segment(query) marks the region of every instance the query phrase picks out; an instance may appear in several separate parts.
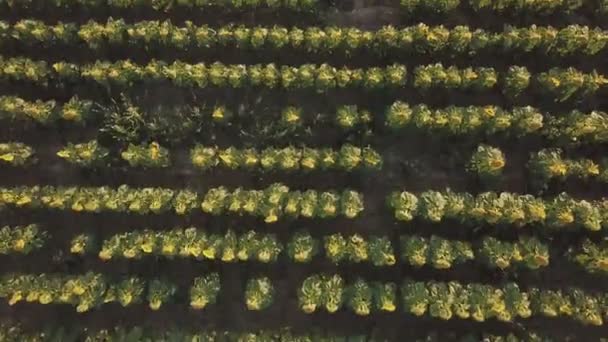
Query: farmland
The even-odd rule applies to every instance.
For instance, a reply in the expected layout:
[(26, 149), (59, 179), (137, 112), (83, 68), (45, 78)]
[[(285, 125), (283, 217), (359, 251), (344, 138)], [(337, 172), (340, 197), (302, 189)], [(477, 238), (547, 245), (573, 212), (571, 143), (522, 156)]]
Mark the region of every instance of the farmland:
[(604, 0), (333, 0), (0, 0), (0, 341), (607, 341), (608, 333), (608, 105), (608, 2)]

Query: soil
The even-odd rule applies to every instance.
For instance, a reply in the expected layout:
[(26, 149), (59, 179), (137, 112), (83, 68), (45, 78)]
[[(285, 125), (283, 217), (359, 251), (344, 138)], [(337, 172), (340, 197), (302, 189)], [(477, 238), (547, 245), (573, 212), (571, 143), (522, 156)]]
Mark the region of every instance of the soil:
[[(177, 301), (154, 313), (142, 305), (125, 308), (113, 304), (85, 314), (77, 314), (72, 307), (19, 304), (13, 307), (0, 302), (0, 319), (15, 319), (32, 329), (54, 324), (107, 328), (116, 325), (138, 325), (157, 330), (175, 326), (191, 329), (218, 328), (244, 331), (289, 326), (302, 332), (319, 329), (352, 335), (356, 333), (406, 342), (435, 331), (507, 333), (536, 329), (557, 339), (573, 334), (581, 341), (591, 341), (608, 335), (607, 327), (586, 327), (571, 320), (536, 318), (509, 324), (491, 321), (482, 324), (454, 319), (446, 322), (428, 318), (414, 318), (405, 314), (376, 314), (363, 318), (349, 313), (305, 315), (297, 309), (296, 289), (310, 273), (338, 272), (350, 280), (359, 276), (369, 280), (400, 282), (404, 279), (496, 283), (515, 281), (526, 289), (537, 287), (551, 289), (577, 287), (600, 294), (608, 284), (607, 279), (581, 271), (564, 256), (568, 249), (586, 237), (598, 241), (603, 235), (572, 231), (550, 232), (538, 227), (462, 226), (458, 221), (430, 224), (425, 222), (397, 223), (385, 204), (386, 195), (395, 190), (421, 191), (447, 188), (475, 193), (493, 189), (552, 197), (564, 190), (578, 198), (598, 199), (606, 195), (607, 185), (572, 181), (552, 184), (545, 190), (530, 183), (526, 168), (529, 154), (553, 143), (537, 137), (484, 136), (450, 137), (410, 130), (391, 132), (384, 127), (383, 111), (396, 99), (433, 106), (494, 104), (505, 107), (532, 105), (556, 115), (575, 108), (585, 111), (608, 109), (608, 97), (605, 91), (583, 100), (556, 104), (533, 91), (512, 102), (497, 91), (482, 93), (434, 91), (424, 94), (410, 88), (367, 92), (359, 90), (336, 90), (321, 94), (312, 91), (181, 89), (166, 84), (136, 85), (127, 90), (101, 87), (94, 84), (40, 87), (21, 83), (0, 84), (0, 93), (17, 95), (29, 99), (66, 101), (75, 94), (107, 105), (123, 93), (137, 100), (139, 106), (225, 103), (246, 108), (230, 127), (202, 123), (196, 134), (171, 142), (162, 132), (153, 137), (171, 146), (173, 166), (163, 170), (141, 170), (127, 167), (115, 157), (111, 167), (87, 171), (61, 162), (54, 154), (67, 142), (84, 141), (96, 137), (102, 121), (86, 127), (61, 124), (48, 127), (23, 123), (1, 122), (0, 140), (29, 143), (37, 152), (38, 164), (24, 168), (0, 167), (0, 186), (33, 185), (38, 184), (96, 186), (107, 185), (156, 186), (178, 189), (187, 187), (200, 191), (216, 186), (260, 188), (279, 181), (294, 189), (333, 189), (352, 188), (364, 194), (366, 211), (357, 219), (283, 221), (270, 225), (249, 217), (212, 217), (199, 213), (182, 217), (172, 214), (139, 216), (108, 213), (82, 214), (44, 210), (1, 210), (0, 219), (5, 225), (40, 223), (53, 237), (41, 252), (24, 257), (0, 256), (0, 272), (47, 272), (80, 273), (93, 270), (110, 276), (139, 275), (147, 278), (167, 277), (186, 290), (194, 277), (213, 270), (221, 274), (222, 290), (217, 304), (199, 313), (184, 307), (186, 292), (179, 293)], [(69, 240), (80, 232), (93, 232), (101, 238), (129, 230), (148, 228), (159, 230), (190, 226), (221, 232), (229, 228), (238, 231), (253, 229), (275, 233), (284, 242), (297, 230), (306, 229), (317, 237), (332, 232), (390, 235), (398, 252), (398, 237), (402, 234), (436, 235), (475, 242), (487, 234), (511, 241), (531, 233), (552, 244), (551, 266), (537, 271), (516, 270), (508, 272), (489, 271), (470, 263), (443, 272), (429, 268), (416, 269), (400, 263), (392, 268), (378, 268), (366, 265), (333, 265), (321, 259), (306, 265), (296, 265), (281, 258), (277, 264), (227, 264), (177, 259), (150, 258), (138, 261), (113, 261), (105, 263), (94, 256), (74, 257), (67, 254)], [(559, 28), (569, 22), (608, 28), (608, 22), (600, 19), (587, 8), (570, 15), (542, 17), (506, 17), (488, 13), (476, 15), (465, 7), (446, 20), (427, 14), (413, 18), (403, 17), (395, 7), (396, 1), (340, 1), (338, 11), (316, 16), (262, 11), (232, 14), (203, 11), (176, 11), (169, 14), (142, 10), (135, 12), (75, 9), (68, 13), (60, 11), (3, 11), (0, 19), (12, 21), (31, 15), (47, 22), (66, 21), (86, 22), (90, 18), (125, 17), (129, 21), (170, 18), (177, 23), (189, 19), (198, 24), (221, 25), (235, 20), (250, 25), (312, 25), (331, 24), (371, 29), (386, 24), (402, 26), (419, 22), (469, 25), (499, 30), (505, 22), (517, 25), (550, 24)], [(169, 50), (156, 46), (147, 51), (132, 49), (105, 49), (20, 47), (11, 43), (1, 52), (8, 56), (27, 55), (34, 59), (67, 60), (79, 63), (130, 58), (143, 64), (152, 58), (198, 62), (303, 64), (327, 62), (337, 66), (363, 67), (404, 63), (410, 71), (416, 65), (440, 61), (461, 66), (489, 64), (502, 71), (512, 64), (526, 65), (532, 72), (544, 71), (553, 66), (574, 66), (582, 70), (608, 72), (605, 54), (592, 58), (574, 57), (557, 61), (536, 56), (512, 56), (485, 53), (471, 58), (393, 54), (388, 57), (359, 52), (353, 56), (310, 54), (297, 51)], [(381, 172), (316, 172), (309, 174), (264, 173), (218, 170), (200, 173), (188, 164), (188, 151), (194, 142), (222, 146), (286, 146), (293, 143), (337, 148), (345, 142), (368, 144), (381, 152), (386, 162)], [(484, 184), (465, 171), (465, 162), (480, 141), (501, 148), (507, 157), (507, 168), (500, 184)], [(261, 133), (254, 115), (269, 115), (288, 105), (303, 106), (309, 128), (276, 136)], [(277, 290), (273, 306), (262, 313), (247, 312), (242, 301), (246, 279), (259, 274), (271, 277)], [(343, 132), (328, 122), (337, 105), (355, 104), (374, 113), (374, 122), (366, 129)], [(570, 147), (570, 155), (602, 158), (606, 145)], [(119, 147), (113, 146), (114, 157)]]

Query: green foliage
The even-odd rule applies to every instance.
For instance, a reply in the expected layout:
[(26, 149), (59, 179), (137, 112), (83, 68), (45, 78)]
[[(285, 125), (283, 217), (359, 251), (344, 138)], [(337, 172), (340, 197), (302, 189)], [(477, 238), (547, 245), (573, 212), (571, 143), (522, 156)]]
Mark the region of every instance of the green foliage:
[[(417, 196), (407, 192), (394, 192), (388, 198), (388, 204), (394, 211), (395, 218), (401, 221), (410, 221), (417, 217), (432, 222), (439, 222), (445, 219), (458, 220), (467, 224), (506, 224), (520, 226), (531, 224), (542, 224), (548, 228), (581, 228), (593, 231), (597, 231), (607, 226), (606, 215), (607, 206), (604, 200), (596, 201), (576, 200), (563, 193), (552, 199), (544, 199), (536, 198), (530, 195), (522, 195), (504, 192), (500, 193), (486, 192), (475, 196), (450, 192), (426, 191)], [(459, 201), (451, 201), (454, 197)]]
[(568, 143), (578, 143), (582, 142), (599, 143), (608, 141), (608, 130), (605, 129), (608, 127), (608, 115), (603, 112), (593, 111), (589, 113), (583, 113), (577, 110), (575, 110), (564, 116), (550, 118), (547, 127), (546, 135), (552, 139), (563, 140)]
[[(245, 66), (224, 65), (218, 62), (208, 66), (202, 63), (188, 64), (178, 61), (168, 64), (156, 61), (152, 61), (146, 65), (137, 65), (128, 60), (117, 61), (113, 63), (98, 61), (93, 64), (78, 65), (62, 62), (49, 66), (45, 61), (35, 61), (22, 57), (5, 59), (0, 58), (0, 80), (8, 82), (26, 82), (44, 86), (50, 82), (61, 84), (66, 82), (91, 81), (107, 87), (114, 86), (125, 88), (135, 84), (165, 81), (179, 87), (192, 88), (223, 87), (239, 88), (247, 86), (254, 87), (291, 89), (292, 87), (303, 88), (312, 88), (319, 92), (323, 92), (337, 88), (362, 86), (368, 90), (387, 88), (403, 87), (408, 79), (404, 65), (394, 65), (384, 68), (352, 69), (343, 69), (353, 76), (346, 80), (338, 78), (338, 69), (327, 64), (315, 65), (308, 64), (290, 68), (277, 68), (274, 64)], [(480, 67), (459, 69), (453, 66), (447, 68), (439, 63), (434, 65), (418, 66), (414, 69), (413, 86), (422, 91), (439, 88), (481, 91), (491, 90), (498, 84), (499, 74), (492, 68)], [(605, 76), (596, 72), (584, 73), (573, 68), (562, 69), (554, 67), (547, 72), (531, 75), (539, 92), (552, 96), (558, 101), (565, 101), (575, 95), (581, 97), (593, 95), (605, 86), (608, 82)], [(225, 74), (233, 71), (240, 81), (226, 84)], [(137, 117), (136, 107), (125, 105), (132, 115)], [(282, 77), (281, 72), (289, 73), (289, 77)], [(69, 74), (61, 71), (65, 69), (71, 70)], [(183, 122), (179, 129), (188, 122)]]
[(121, 153), (121, 158), (128, 162), (131, 167), (158, 168), (167, 167), (171, 164), (170, 160), (169, 151), (165, 148), (161, 147), (157, 142), (153, 142), (148, 145), (139, 145), (129, 144), (128, 148)]
[[(191, 48), (215, 48), (234, 47), (240, 49), (294, 49), (311, 53), (330, 52), (342, 52), (348, 55), (367, 50), (380, 54), (386, 54), (392, 51), (432, 54), (443, 53), (468, 56), (487, 50), (508, 53), (524, 53), (537, 52), (543, 55), (560, 57), (574, 55), (596, 55), (606, 48), (608, 33), (598, 28), (576, 25), (570, 25), (560, 29), (533, 25), (528, 27), (505, 27), (502, 32), (495, 32), (461, 26), (447, 28), (443, 26), (429, 26), (423, 23), (399, 29), (387, 25), (375, 31), (365, 31), (354, 28), (324, 27), (290, 28), (277, 26), (269, 27), (250, 27), (230, 25), (220, 27), (198, 26), (187, 20), (181, 27), (168, 21), (142, 21), (131, 23), (110, 18), (105, 23), (90, 21), (85, 24), (63, 23), (48, 25), (41, 21), (26, 19), (14, 23), (0, 22), (6, 33), (0, 37), (0, 41), (15, 40), (26, 45), (53, 47), (65, 44), (82, 44), (94, 50), (127, 46), (139, 48), (157, 47), (184, 50)], [(431, 1), (405, 0), (409, 11), (421, 10), (435, 12), (449, 11), (459, 0), (435, 0)], [(236, 66), (224, 74), (232, 86), (237, 87), (244, 82), (242, 67)], [(337, 84), (342, 86), (358, 76), (354, 70), (338, 69), (336, 73)], [(281, 69), (282, 82), (286, 85), (295, 83), (297, 71), (284, 65)], [(372, 71), (364, 81), (371, 86), (385, 77)], [(401, 78), (402, 70), (394, 69), (386, 75), (386, 79)], [(56, 68), (67, 74), (73, 72), (72, 68), (65, 64), (58, 64)], [(189, 78), (186, 74), (173, 70), (173, 76)]]
[(370, 314), (372, 310), (372, 299), (373, 291), (371, 286), (366, 282), (362, 279), (358, 278), (349, 288), (347, 294), (347, 306), (356, 314), (362, 316), (366, 316)]
[[(190, 153), (191, 162), (199, 169), (206, 170), (216, 167), (221, 167), (232, 169), (262, 170), (266, 172), (279, 171), (313, 171), (321, 169), (336, 169), (350, 172), (356, 169), (373, 170), (379, 170), (382, 166), (382, 156), (370, 147), (360, 148), (346, 143), (340, 150), (322, 149), (314, 149), (306, 147), (298, 148), (293, 147), (279, 148), (267, 148), (261, 151), (254, 149), (238, 149), (233, 147), (222, 149), (198, 145), (193, 148)], [(325, 156), (331, 155), (332, 159)]]
[(43, 247), (49, 237), (47, 232), (39, 229), (38, 225), (31, 224), (26, 226), (17, 226), (13, 227), (5, 226), (0, 229), (0, 254), (20, 254), (25, 255)]
[(112, 258), (120, 258), (137, 259), (147, 256), (158, 256), (188, 258), (194, 258), (198, 260), (213, 260), (218, 259), (224, 262), (232, 262), (253, 260), (264, 263), (275, 262), (283, 248), (281, 244), (273, 234), (262, 234), (251, 231), (237, 236), (232, 230), (228, 230), (224, 236), (209, 233), (203, 230), (191, 227), (184, 229), (176, 228), (168, 232), (162, 231), (157, 232), (148, 230), (135, 231), (114, 235), (104, 240), (98, 255), (103, 260), (108, 260)]
[(604, 239), (599, 243), (594, 243), (587, 239), (585, 239), (580, 245), (579, 247), (571, 249), (570, 254), (571, 259), (589, 272), (605, 274), (608, 273), (608, 245)]
[(308, 232), (301, 231), (294, 234), (290, 240), (287, 246), (287, 251), (289, 256), (292, 261), (299, 263), (306, 263), (311, 261), (315, 257), (318, 252), (319, 248), (319, 242), (311, 236)]
[(58, 110), (55, 101), (45, 101), (38, 100), (34, 102), (29, 102), (19, 97), (7, 96), (0, 96), (0, 115), (2, 118), (14, 120), (32, 120), (44, 124), (51, 122), (57, 119), (61, 110)]
[(433, 13), (444, 14), (450, 12), (460, 5), (460, 0), (432, 0), (428, 1), (418, 0), (400, 0), (401, 8), (408, 13), (413, 13), (419, 11), (429, 12)]
[(273, 301), (274, 288), (270, 279), (266, 277), (256, 278), (248, 280), (245, 292), (245, 298), (247, 309), (257, 311), (265, 309), (271, 305)]
[(506, 242), (498, 240), (492, 237), (488, 237), (483, 240), (477, 252), (478, 258), (489, 267), (496, 268), (503, 270), (507, 268), (520, 265), (530, 269), (539, 269), (537, 268), (548, 266), (549, 262), (549, 252), (547, 246), (541, 243), (535, 238), (521, 238), (517, 243)]
[(33, 149), (29, 146), (22, 143), (10, 142), (12, 143), (0, 143), (0, 162), (13, 166), (21, 166), (25, 165), (29, 163), (35, 162), (34, 153)]
[(546, 126), (543, 121), (544, 117), (537, 109), (530, 107), (516, 107), (509, 111), (495, 106), (479, 106), (459, 107), (451, 106), (440, 109), (432, 109), (423, 104), (411, 107), (409, 104), (398, 101), (390, 106), (386, 113), (386, 125), (394, 130), (410, 127), (414, 127), (418, 129), (448, 135), (490, 135), (503, 132), (517, 136), (533, 134), (545, 134), (542, 129)]
[(93, 251), (95, 242), (94, 237), (90, 234), (85, 233), (74, 236), (70, 242), (70, 253), (80, 255), (84, 255), (89, 253)]
[[(129, 306), (140, 302), (144, 299), (143, 295), (148, 285), (142, 280), (136, 277), (124, 278), (115, 282), (111, 281), (100, 274), (90, 272), (80, 275), (42, 274), (38, 275), (24, 274), (6, 274), (0, 281), (0, 297), (8, 299), (11, 306), (21, 301), (36, 302), (43, 304), (69, 304), (76, 307), (77, 313), (85, 312), (110, 302), (118, 302), (123, 306)], [(153, 291), (152, 282), (148, 291)]]
[(359, 278), (355, 280), (352, 284), (347, 284), (341, 276), (337, 274), (329, 275), (326, 274), (320, 275), (315, 274), (305, 279), (300, 287), (298, 291), (298, 300), (300, 309), (304, 312), (310, 314), (323, 307), (330, 313), (335, 313), (344, 306), (348, 308), (357, 315), (365, 316), (375, 312), (386, 311), (391, 312), (395, 310), (396, 306), (396, 285), (392, 283), (371, 283)]
[[(198, 206), (206, 213), (213, 215), (219, 215), (225, 212), (263, 217), (267, 223), (276, 222), (288, 208), (287, 196), (292, 196), (300, 192), (292, 192), (284, 185), (276, 183), (263, 190), (249, 190), (237, 189), (230, 191), (223, 187), (211, 188), (204, 194), (199, 195), (188, 190), (177, 191), (161, 188), (130, 188), (124, 184), (118, 188), (100, 187), (96, 188), (76, 187), (60, 187), (46, 186), (42, 188), (36, 187), (0, 188), (0, 205), (7, 205), (19, 207), (44, 208), (82, 212), (122, 212), (142, 214), (152, 213), (157, 214), (174, 210), (179, 215), (188, 213)], [(340, 193), (307, 190), (301, 199), (301, 204), (293, 213), (289, 213), (290, 218), (299, 216), (325, 218), (341, 216), (351, 219), (356, 218), (364, 208), (362, 194), (347, 189)], [(326, 198), (331, 198), (336, 209), (328, 212)]]
[(599, 74), (595, 71), (589, 74), (583, 73), (571, 67), (566, 69), (553, 68), (546, 72), (539, 74), (536, 78), (542, 92), (550, 96), (554, 97), (557, 102), (562, 102), (574, 97), (582, 97), (591, 95), (595, 93), (600, 89), (608, 84), (608, 79), (604, 76)]
[(202, 310), (207, 306), (216, 302), (220, 289), (220, 279), (218, 273), (211, 273), (205, 276), (196, 277), (190, 290), (190, 307), (196, 310)]
[(337, 264), (345, 261), (354, 263), (365, 262), (370, 262), (376, 266), (391, 266), (395, 264), (395, 258), (392, 245), (390, 241), (387, 237), (372, 236), (367, 239), (358, 234), (345, 237), (342, 234), (339, 233), (325, 236), (324, 243), (325, 254), (328, 259)]
[[(315, 65), (307, 64), (291, 68), (281, 68), (273, 64), (261, 65), (225, 65), (218, 62), (208, 65), (202, 63), (192, 64), (176, 61), (170, 64), (154, 60), (145, 65), (134, 64), (129, 59), (114, 62), (98, 61), (92, 64), (79, 65), (63, 62), (59, 62), (49, 66), (45, 61), (35, 61), (25, 58), (0, 58), (0, 80), (9, 81), (25, 82), (42, 85), (52, 82), (59, 84), (67, 82), (90, 81), (106, 87), (115, 86), (124, 88), (143, 83), (167, 82), (179, 87), (188, 88), (229, 87), (234, 88), (253, 87), (290, 89), (294, 87), (299, 88), (312, 88), (321, 93), (339, 87), (353, 87), (362, 86), (367, 89), (392, 88), (405, 86), (407, 73), (404, 65), (394, 65), (383, 68), (355, 69), (343, 69), (343, 71), (354, 75), (345, 82), (338, 83), (337, 69), (327, 64)], [(126, 110), (132, 112), (138, 110), (129, 104), (125, 104)], [(231, 76), (231, 83), (226, 78), (227, 74)], [(222, 122), (224, 113), (217, 118)], [(69, 69), (71, 73), (65, 74), (64, 69)], [(137, 113), (129, 113), (133, 116), (138, 117)]]
[(150, 283), (148, 289), (147, 296), (147, 300), (149, 304), (150, 309), (155, 310), (159, 310), (163, 303), (169, 302), (174, 295), (175, 295), (177, 288), (175, 285), (165, 280), (154, 279)]
[(563, 180), (569, 177), (583, 179), (583, 180), (592, 179), (604, 182), (608, 182), (608, 161), (602, 160), (599, 164), (590, 159), (584, 158), (572, 159), (564, 158), (562, 149), (557, 148), (544, 149), (532, 154), (529, 161), (528, 166), (532, 174), (537, 177), (539, 181), (545, 184), (553, 179)]
[(44, 8), (48, 9), (59, 8), (70, 6), (81, 6), (90, 10), (101, 9), (152, 9), (158, 11), (169, 12), (175, 8), (208, 10), (212, 9), (219, 10), (230, 10), (232, 11), (250, 9), (251, 10), (263, 7), (268, 7), (272, 9), (287, 9), (295, 11), (313, 11), (319, 5), (318, 0), (207, 0), (54, 0), (50, 1), (30, 0), (11, 0), (6, 3), (10, 8), (19, 9), (25, 9), (32, 8), (37, 9)]
[(432, 89), (453, 89), (466, 90), (470, 89), (479, 91), (492, 89), (497, 84), (498, 78), (497, 72), (492, 68), (471, 68), (459, 69), (455, 67), (445, 67), (440, 63), (436, 64), (416, 67), (414, 71), (414, 76), (413, 83), (414, 87), (424, 91), (428, 91)]
[(75, 144), (68, 142), (67, 146), (56, 153), (57, 156), (72, 164), (75, 164), (79, 166), (86, 167), (103, 166), (104, 163), (109, 154), (109, 150), (99, 144), (97, 140), (92, 140), (85, 143)]
[(482, 178), (496, 178), (501, 175), (506, 163), (504, 155), (500, 149), (483, 144), (478, 146), (476, 150), (473, 154), (468, 165), (468, 170), (478, 175)]
[(322, 279), (319, 275), (314, 275), (305, 279), (302, 284), (298, 289), (297, 297), (298, 295), (299, 308), (305, 313), (309, 314), (314, 312), (323, 305), (324, 289), (324, 283)]
[(489, 0), (469, 0), (469, 3), (473, 9), (477, 11), (484, 10), (491, 10), (500, 13), (512, 13), (517, 14), (530, 13), (544, 15), (559, 12), (571, 12), (583, 6), (583, 1), (577, 0), (572, 1), (556, 0), (550, 1), (534, 0), (523, 2), (512, 0), (491, 1)]
[(418, 282), (406, 280), (401, 288), (401, 294), (405, 311), (416, 316), (428, 315), (446, 320), (452, 319), (455, 314), (458, 318), (465, 319), (469, 318), (478, 322), (483, 322), (492, 317), (504, 322), (512, 322), (519, 318), (525, 319), (535, 316), (543, 316), (554, 317), (559, 315), (568, 316), (585, 324), (602, 325), (601, 308), (601, 302), (599, 298), (585, 293), (578, 289), (573, 289), (566, 295), (555, 291), (533, 289), (528, 292), (521, 291), (515, 283), (507, 283), (501, 287), (472, 283), (468, 284), (432, 282)]
[(454, 241), (441, 238), (433, 235), (430, 239), (418, 236), (401, 236), (401, 260), (415, 267), (420, 267), (428, 264), (437, 269), (446, 269), (450, 268), (456, 264), (464, 263), (475, 259), (475, 253), (470, 243), (463, 241)]
[(510, 66), (504, 78), (503, 91), (504, 94), (510, 97), (515, 97), (523, 93), (529, 87), (531, 75), (527, 68), (518, 66)]
[(368, 338), (364, 336), (344, 336), (316, 330), (303, 333), (294, 332), (289, 328), (284, 328), (273, 330), (251, 331), (238, 332), (234, 331), (206, 330), (190, 330), (173, 328), (151, 329), (146, 326), (136, 326), (132, 327), (116, 326), (100, 330), (68, 326), (55, 326), (39, 331), (34, 332), (24, 329), (18, 324), (6, 321), (0, 327), (0, 340), (7, 342), (17, 342), (30, 341), (35, 342), (60, 341), (71, 342), (80, 341), (91, 342), (114, 341), (197, 341), (206, 342), (239, 341), (290, 342), (338, 342), (349, 341), (358, 342), (362, 341), (371, 342), (386, 342), (386, 340), (377, 338)]
[(121, 142), (141, 143), (143, 141), (155, 141), (171, 143), (178, 143), (200, 131), (204, 121), (204, 116), (208, 114), (203, 106), (180, 105), (169, 107), (161, 105), (148, 105), (144, 108), (134, 103), (133, 100), (122, 94), (119, 99), (114, 101), (111, 105), (96, 103), (94, 107), (103, 119), (100, 130), (103, 134), (108, 136), (113, 140)]

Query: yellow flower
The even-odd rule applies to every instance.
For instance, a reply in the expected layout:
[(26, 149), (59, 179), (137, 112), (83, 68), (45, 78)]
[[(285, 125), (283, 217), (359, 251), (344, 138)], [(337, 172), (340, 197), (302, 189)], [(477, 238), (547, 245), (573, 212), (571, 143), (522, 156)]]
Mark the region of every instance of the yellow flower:
[(155, 142), (154, 142), (150, 144), (150, 158), (153, 160), (158, 160), (160, 155), (160, 146)]
[(202, 155), (195, 155), (193, 159), (193, 164), (200, 166), (204, 164), (205, 162), (205, 157)]
[(574, 222), (574, 216), (572, 212), (568, 211), (562, 211), (557, 215), (557, 219), (563, 224), (568, 224)]
[(504, 160), (500, 159), (492, 159), (490, 162), (490, 166), (492, 170), (497, 170), (502, 169), (505, 165), (505, 164)]
[(550, 84), (555, 88), (559, 87), (561, 83), (560, 80), (554, 77), (550, 77), (549, 80)]
[(204, 255), (207, 259), (211, 259), (211, 260), (215, 259), (216, 251), (214, 247), (210, 247), (203, 250), (203, 257)]
[(108, 260), (112, 258), (110, 251), (106, 250), (101, 250), (98, 255), (100, 259), (104, 260)]
[(150, 309), (155, 311), (159, 309), (162, 303), (160, 300), (151, 300), (149, 304)]
[(151, 253), (153, 248), (153, 247), (152, 243), (145, 243), (141, 245), (141, 250), (145, 253)]
[(491, 106), (486, 106), (484, 107), (483, 108), (483, 113), (488, 117), (494, 117), (496, 113), (496, 111), (495, 107)]
[(296, 253), (295, 253), (294, 257), (295, 261), (299, 262), (303, 262), (307, 260), (310, 254), (308, 251), (301, 251)]
[(230, 248), (225, 248), (222, 255), (222, 261), (226, 262), (230, 262), (234, 260), (235, 258), (235, 256), (234, 249)]
[(17, 251), (21, 251), (25, 248), (25, 244), (26, 244), (24, 239), (19, 239), (14, 242), (14, 249)]
[(305, 303), (302, 307), (302, 309), (304, 312), (309, 314), (314, 312), (315, 310), (316, 312), (316, 304), (310, 303), (306, 304)]
[(381, 308), (383, 311), (394, 312), (396, 309), (396, 307), (394, 303), (390, 301), (384, 301)]
[(0, 155), (0, 159), (8, 162), (12, 162), (14, 159), (14, 155), (11, 153), (8, 153)]
[(565, 176), (568, 170), (566, 164), (562, 162), (557, 161), (549, 165), (549, 170), (553, 176)]
[(599, 167), (598, 165), (594, 163), (590, 163), (587, 168), (587, 173), (594, 176), (599, 175), (600, 171), (599, 172)]

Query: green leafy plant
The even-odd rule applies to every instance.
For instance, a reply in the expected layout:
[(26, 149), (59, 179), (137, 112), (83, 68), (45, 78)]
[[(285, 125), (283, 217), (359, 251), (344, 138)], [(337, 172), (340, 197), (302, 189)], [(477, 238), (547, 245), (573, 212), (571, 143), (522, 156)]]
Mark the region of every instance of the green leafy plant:
[(13, 166), (22, 166), (35, 161), (33, 149), (31, 147), (21, 143), (16, 143), (0, 143), (0, 162)]
[(166, 167), (170, 165), (169, 151), (161, 146), (156, 142), (153, 142), (148, 145), (137, 145), (129, 144), (128, 148), (121, 153), (121, 157), (131, 165), (129, 166), (136, 167), (155, 168)]
[(205, 276), (195, 278), (192, 286), (190, 289), (190, 305), (193, 309), (198, 310), (204, 309), (207, 305), (215, 303), (220, 290), (220, 279), (218, 273), (212, 273)]
[(85, 167), (102, 166), (109, 154), (109, 150), (99, 144), (97, 140), (92, 140), (88, 142), (77, 144), (70, 143), (64, 148), (57, 152), (57, 156), (65, 160), (70, 163)]
[(473, 154), (468, 165), (468, 169), (482, 178), (489, 179), (496, 178), (500, 176), (506, 164), (505, 157), (500, 149), (486, 145), (479, 145)]
[(248, 310), (252, 310), (257, 311), (265, 309), (272, 304), (274, 292), (274, 288), (270, 279), (266, 277), (256, 278), (248, 280), (245, 292), (245, 299)]
[(17, 226), (13, 227), (5, 226), (0, 229), (0, 254), (21, 254), (25, 255), (43, 247), (49, 237), (48, 232), (40, 230), (39, 225), (31, 224), (26, 226)]

